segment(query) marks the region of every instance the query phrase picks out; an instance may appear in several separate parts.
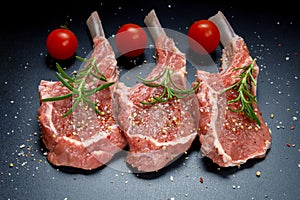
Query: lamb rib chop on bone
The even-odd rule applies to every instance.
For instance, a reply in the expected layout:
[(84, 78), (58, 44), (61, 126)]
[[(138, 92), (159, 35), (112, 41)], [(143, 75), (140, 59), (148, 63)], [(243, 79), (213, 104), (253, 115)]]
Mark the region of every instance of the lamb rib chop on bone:
[[(242, 112), (234, 112), (227, 107), (229, 107), (234, 110), (241, 110), (241, 103), (239, 102), (228, 104), (228, 101), (235, 99), (238, 95), (237, 90), (231, 89), (225, 92), (221, 92), (231, 86), (241, 79), (239, 76), (243, 71), (238, 69), (249, 65), (254, 61), (250, 54), (246, 44), (243, 38), (235, 33), (223, 13), (219, 11), (217, 14), (208, 19), (212, 21), (216, 24), (220, 31), (221, 37), (221, 42), (223, 46), (222, 55), (222, 71), (219, 73), (211, 73), (201, 70), (196, 71), (197, 77), (196, 81), (201, 83), (197, 91), (197, 97), (199, 101), (200, 112), (199, 129), (199, 137), (201, 145), (201, 150), (202, 156), (210, 158), (213, 162), (222, 167), (238, 166), (246, 162), (250, 159), (257, 158), (265, 158), (267, 150), (271, 147), (271, 131), (265, 122), (256, 102), (252, 103), (253, 109), (260, 122), (260, 126), (256, 121), (251, 119)], [(259, 73), (259, 69), (255, 61), (252, 75), (256, 83)], [(257, 85), (252, 84), (250, 93), (255, 97)]]
[[(140, 102), (150, 102), (155, 97), (159, 96), (163, 93), (164, 87), (149, 87), (140, 82), (131, 87), (126, 86), (123, 82), (119, 82), (114, 94), (115, 102), (116, 106), (114, 111), (116, 118), (128, 141), (129, 149), (126, 159), (127, 163), (140, 172), (152, 172), (157, 171), (168, 165), (177, 158), (189, 149), (193, 141), (197, 135), (198, 117), (197, 100), (194, 93), (184, 99), (174, 98), (169, 99), (165, 102), (158, 102), (151, 104), (144, 104)], [(168, 68), (172, 73), (172, 79), (178, 87), (184, 90), (187, 88), (186, 71), (186, 56), (175, 45), (173, 39), (167, 36), (158, 19), (154, 10), (151, 10), (149, 14), (145, 17), (144, 21), (148, 28), (155, 43), (156, 51), (156, 65), (146, 78), (149, 80), (159, 76)], [(160, 79), (155, 81), (158, 83), (163, 79)]]
[[(93, 95), (89, 96), (90, 100), (96, 103), (100, 114), (96, 114), (94, 110), (82, 105), (78, 105), (71, 114), (64, 117), (63, 116), (74, 104), (72, 97), (63, 100), (55, 101), (43, 101), (43, 99), (67, 94), (71, 91), (59, 81), (54, 82), (50, 81), (42, 80), (38, 87), (41, 104), (38, 110), (39, 121), (41, 133), (41, 138), (47, 149), (47, 158), (50, 163), (57, 166), (65, 166), (88, 170), (94, 169), (102, 166), (109, 162), (117, 152), (121, 151), (127, 144), (127, 142), (121, 130), (112, 115), (112, 93), (116, 85), (112, 85), (108, 88), (99, 91)], [(119, 73), (117, 67), (117, 62), (112, 48), (108, 41), (105, 37), (101, 22), (97, 12), (93, 12), (86, 22), (93, 39), (93, 51), (90, 57), (96, 59), (97, 69), (106, 76), (108, 82), (117, 82)], [(89, 89), (95, 88), (106, 83), (97, 79), (87, 79), (86, 86)]]

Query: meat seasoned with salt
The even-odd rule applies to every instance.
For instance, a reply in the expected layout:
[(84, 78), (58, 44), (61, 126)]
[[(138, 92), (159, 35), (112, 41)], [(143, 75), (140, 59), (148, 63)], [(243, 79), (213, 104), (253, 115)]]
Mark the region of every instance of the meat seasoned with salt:
[[(64, 95), (69, 93), (70, 91), (67, 87), (63, 86), (61, 81), (52, 81), (42, 80), (38, 88), (41, 104), (38, 110), (38, 116), (40, 127), (42, 140), (47, 149), (47, 158), (50, 163), (57, 166), (65, 166), (88, 170), (94, 169), (104, 165), (110, 161), (114, 155), (123, 149), (127, 144), (126, 140), (121, 130), (112, 116), (112, 93), (115, 87), (114, 85), (99, 91), (89, 97), (91, 102), (95, 103), (99, 111), (99, 114), (89, 107), (79, 104), (70, 115), (63, 116), (73, 105), (72, 97), (66, 99), (55, 101), (43, 101), (43, 99)], [(118, 82), (118, 74), (117, 63), (113, 50), (105, 36), (102, 27), (100, 19), (97, 12), (93, 12), (86, 22), (93, 39), (93, 51), (91, 55), (95, 60), (98, 70), (107, 78), (107, 82)], [(87, 89), (93, 89), (106, 82), (96, 79), (87, 79), (86, 85)]]
[(242, 68), (253, 64), (252, 76), (254, 81), (251, 84), (249, 94), (256, 96), (256, 83), (259, 73), (259, 69), (255, 61), (250, 54), (244, 39), (235, 33), (223, 13), (219, 11), (217, 14), (208, 19), (212, 21), (216, 24), (220, 31), (221, 35), (221, 42), (223, 46), (222, 55), (222, 64), (220, 73), (211, 73), (200, 70), (197, 70), (197, 79), (200, 83), (197, 93), (197, 97), (199, 101), (200, 112), (199, 129), (199, 135), (201, 146), (201, 151), (202, 155), (209, 158), (215, 163), (221, 167), (238, 166), (245, 163), (250, 159), (265, 157), (267, 152), (271, 145), (271, 132), (264, 120), (256, 101), (253, 101), (249, 108), (253, 108), (254, 119), (246, 115), (245, 112), (236, 112), (242, 109), (241, 101), (231, 102), (239, 96), (239, 92), (234, 88), (227, 90), (226, 89), (241, 80)]
[[(119, 82), (114, 94), (115, 102), (117, 108), (114, 112), (117, 120), (127, 139), (129, 147), (126, 159), (127, 163), (139, 172), (154, 172), (159, 170), (170, 164), (177, 158), (189, 149), (193, 141), (197, 135), (197, 127), (198, 123), (197, 112), (197, 101), (193, 90), (193, 95), (189, 95), (185, 98), (175, 98), (165, 99), (164, 91), (165, 87), (150, 87), (140, 82), (131, 87), (126, 86), (123, 82)], [(171, 72), (171, 78), (181, 90), (187, 89), (186, 76), (186, 57), (175, 45), (173, 39), (167, 36), (165, 31), (161, 26), (154, 9), (145, 18), (145, 22), (155, 42), (156, 52), (156, 65), (146, 78), (147, 80), (156, 79), (152, 84), (158, 84), (164, 78), (163, 74), (167, 71)], [(163, 102), (153, 102), (160, 97)]]

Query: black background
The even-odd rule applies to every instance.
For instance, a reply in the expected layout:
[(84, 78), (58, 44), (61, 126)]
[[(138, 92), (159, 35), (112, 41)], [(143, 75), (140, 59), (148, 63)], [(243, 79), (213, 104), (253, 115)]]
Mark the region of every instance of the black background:
[[(278, 3), (263, 1), (99, 1), (58, 1), (23, 1), (19, 2), (13, 1), (1, 6), (0, 59), (0, 98), (1, 102), (0, 119), (0, 156), (0, 199), (58, 199), (62, 200), (93, 199), (245, 199), (299, 199), (300, 193), (299, 187), (300, 181), (299, 96), (300, 67), (299, 50), (299, 36), (300, 30), (297, 6), (291, 1), (282, 1)], [(187, 29), (193, 21), (210, 17), (220, 10), (224, 13), (236, 32), (244, 38), (253, 57), (256, 57), (260, 70), (257, 92), (258, 102), (263, 115), (272, 132), (272, 146), (265, 159), (250, 161), (238, 168), (219, 169), (208, 160), (199, 156), (199, 145), (196, 140), (189, 152), (159, 172), (146, 174), (135, 174), (118, 170), (108, 166), (89, 172), (50, 165), (44, 154), (45, 150), (39, 138), (39, 127), (37, 121), (37, 110), (39, 106), (38, 87), (40, 80), (56, 80), (52, 61), (47, 55), (45, 43), (48, 33), (61, 25), (66, 24), (77, 35), (79, 43), (77, 55), (85, 57), (92, 49), (92, 43), (85, 21), (93, 11), (98, 10), (107, 37), (113, 36), (123, 23), (136, 23), (144, 27), (143, 19), (151, 9), (155, 9), (163, 28), (171, 29), (187, 34)], [(62, 63), (69, 72), (79, 68), (80, 63), (73, 59)], [(217, 63), (220, 50), (220, 46), (214, 57)], [(261, 177), (256, 176), (257, 171), (261, 171)], [(120, 156), (116, 161), (123, 161)], [(203, 177), (203, 184), (198, 180)], [(274, 118), (270, 117), (274, 113)]]

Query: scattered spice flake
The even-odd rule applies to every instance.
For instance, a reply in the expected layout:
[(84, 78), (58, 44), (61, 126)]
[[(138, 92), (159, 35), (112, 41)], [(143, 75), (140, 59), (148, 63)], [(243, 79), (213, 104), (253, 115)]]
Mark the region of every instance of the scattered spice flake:
[(273, 119), (274, 118), (274, 114), (272, 114), (274, 113), (270, 114), (270, 118)]
[(290, 143), (286, 143), (286, 146), (289, 147), (292, 145)]
[(256, 177), (260, 177), (261, 173), (260, 171), (256, 171)]
[(201, 184), (204, 182), (204, 179), (201, 177), (200, 176), (199, 181)]
[(14, 167), (14, 164), (13, 163), (9, 163), (9, 167), (12, 168)]

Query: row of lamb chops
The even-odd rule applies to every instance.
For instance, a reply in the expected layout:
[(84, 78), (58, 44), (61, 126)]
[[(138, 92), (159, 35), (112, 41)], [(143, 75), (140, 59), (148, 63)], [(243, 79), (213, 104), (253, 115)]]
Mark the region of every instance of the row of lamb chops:
[[(47, 158), (50, 163), (57, 166), (67, 166), (87, 170), (95, 169), (106, 164), (119, 152), (128, 147), (126, 162), (134, 169), (140, 172), (155, 172), (168, 165), (189, 149), (197, 136), (201, 145), (201, 154), (209, 158), (220, 167), (238, 166), (250, 159), (264, 157), (271, 144), (271, 130), (267, 127), (255, 101), (253, 106), (260, 123), (250, 119), (241, 112), (233, 112), (228, 109), (227, 101), (237, 96), (237, 91), (231, 90), (219, 92), (237, 82), (240, 71), (234, 69), (249, 65), (253, 61), (243, 39), (234, 32), (224, 15), (220, 12), (210, 18), (219, 28), (221, 35), (221, 42), (224, 47), (222, 54), (222, 65), (223, 71), (219, 73), (211, 73), (204, 71), (196, 70), (197, 77), (193, 85), (197, 85), (191, 94), (182, 98), (171, 98), (163, 102), (151, 103), (155, 97), (159, 96), (164, 92), (164, 87), (150, 87), (140, 82), (130, 88), (118, 80), (119, 73), (114, 52), (105, 36), (98, 13), (95, 10), (87, 20), (87, 25), (93, 39), (93, 51), (91, 57), (96, 58), (97, 67), (109, 81), (115, 83), (89, 97), (92, 102), (97, 102), (98, 113), (85, 106), (77, 106), (69, 116), (62, 116), (74, 103), (72, 98), (56, 101), (42, 101), (46, 98), (67, 94), (70, 90), (62, 85), (60, 81), (55, 82), (42, 80), (38, 86), (41, 102), (38, 112), (42, 140), (48, 150)], [(156, 65), (146, 78), (148, 80), (155, 79), (155, 83), (161, 82), (164, 77), (156, 78), (167, 71), (178, 89), (187, 91), (186, 76), (186, 57), (175, 45), (173, 39), (167, 36), (158, 19), (153, 9), (145, 18), (144, 22), (149, 29), (155, 43), (157, 59)], [(103, 81), (89, 79), (85, 86), (90, 89), (95, 88), (104, 83)], [(254, 63), (253, 77), (256, 81), (259, 71), (258, 66)], [(251, 93), (255, 95), (257, 85), (253, 85)], [(236, 103), (236, 109), (241, 108)]]

